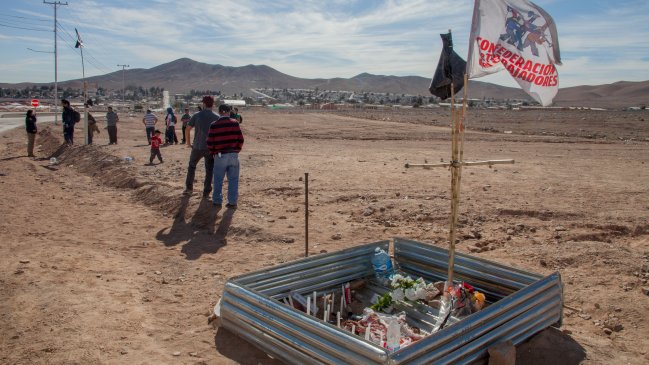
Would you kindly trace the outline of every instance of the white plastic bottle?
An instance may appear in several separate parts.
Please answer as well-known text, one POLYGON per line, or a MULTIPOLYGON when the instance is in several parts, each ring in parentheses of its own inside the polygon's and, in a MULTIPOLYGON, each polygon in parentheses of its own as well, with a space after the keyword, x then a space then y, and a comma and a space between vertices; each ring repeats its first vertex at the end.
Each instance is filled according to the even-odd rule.
POLYGON ((387 334, 386 346, 389 351, 393 352, 399 350, 400 346, 400 326, 396 318, 391 318, 388 323, 387 334))

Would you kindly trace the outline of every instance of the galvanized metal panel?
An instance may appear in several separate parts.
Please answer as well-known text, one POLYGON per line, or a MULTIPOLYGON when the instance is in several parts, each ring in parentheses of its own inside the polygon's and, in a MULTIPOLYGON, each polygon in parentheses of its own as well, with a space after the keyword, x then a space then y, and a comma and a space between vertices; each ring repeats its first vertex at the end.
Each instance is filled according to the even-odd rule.
MULTIPOLYGON (((387 249, 388 241, 383 241, 356 247, 339 252, 304 259, 231 279, 225 286, 222 302, 223 325, 263 350, 288 363, 417 364, 434 363, 468 363, 485 361, 488 347, 498 342, 509 339, 518 344, 545 327, 561 322, 563 297, 561 279, 558 273, 545 277, 464 254, 456 254, 456 272, 459 278, 484 291, 493 303, 481 311, 448 325, 442 330, 390 355, 378 346, 350 333, 284 305, 275 299, 285 297, 290 290, 306 293, 332 287, 372 274, 370 259, 376 246, 387 249)), ((448 252, 440 248, 409 240, 399 238, 394 240, 395 266, 429 280, 445 280, 448 252)), ((412 318, 422 320, 427 314, 415 313, 413 308, 403 305, 412 318)), ((434 322, 435 312, 431 310, 429 323, 434 322)))
MULTIPOLYGON (((329 342, 337 346, 349 347, 353 348, 356 353, 374 362, 383 363, 387 360, 387 352, 357 336, 354 336, 336 327, 310 316, 306 316, 301 312, 293 308, 284 305, 274 300, 265 297, 251 290, 247 290, 233 283, 226 283, 222 303, 225 302, 229 304, 240 308, 248 304, 262 308, 265 313, 264 318, 257 318, 267 323, 282 321, 286 321, 294 326, 299 327, 301 331, 305 333, 309 332, 321 337, 323 342, 329 342)), ((295 336, 306 340, 307 335, 301 336, 299 334, 295 336)))

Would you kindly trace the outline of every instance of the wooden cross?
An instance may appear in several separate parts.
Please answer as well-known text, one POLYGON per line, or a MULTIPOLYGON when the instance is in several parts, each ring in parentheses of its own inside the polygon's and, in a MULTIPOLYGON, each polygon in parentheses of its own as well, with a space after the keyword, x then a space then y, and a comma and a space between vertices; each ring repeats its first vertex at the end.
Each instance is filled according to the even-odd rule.
POLYGON ((426 169, 437 167, 450 167, 451 171, 451 216, 450 220, 448 278, 447 285, 453 286, 453 279, 455 248, 456 230, 458 216, 461 176, 463 166, 493 165, 502 164, 514 164, 514 159, 477 161, 468 162, 463 160, 464 130, 464 117, 466 112, 467 100, 467 90, 468 82, 466 74, 464 77, 464 94, 463 105, 461 109, 455 107, 453 85, 451 85, 451 104, 452 136, 451 134, 452 148, 451 161, 447 163, 425 164, 406 164, 405 168, 416 167, 420 167, 426 169))

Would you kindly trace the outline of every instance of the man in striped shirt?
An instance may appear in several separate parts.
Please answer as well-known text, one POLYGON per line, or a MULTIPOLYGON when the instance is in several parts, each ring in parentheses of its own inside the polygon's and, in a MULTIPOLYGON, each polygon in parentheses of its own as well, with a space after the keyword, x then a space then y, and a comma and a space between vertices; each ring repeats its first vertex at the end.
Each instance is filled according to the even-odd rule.
POLYGON ((156 116, 154 115, 150 109, 148 109, 142 121, 145 126, 146 130, 146 134, 149 146, 151 143, 151 136, 152 136, 155 129, 155 124, 156 124, 158 120, 156 116))
POLYGON ((228 184, 228 191, 227 193, 228 203, 226 207, 233 209, 237 208, 239 174, 240 167, 239 163, 238 154, 242 148, 244 140, 238 121, 229 117, 231 109, 230 106, 224 104, 219 106, 218 112, 221 117, 212 123, 208 133, 207 144, 210 152, 214 157, 213 180, 214 187, 213 192, 213 204, 221 207, 223 200, 222 190, 224 177, 227 176, 228 184))

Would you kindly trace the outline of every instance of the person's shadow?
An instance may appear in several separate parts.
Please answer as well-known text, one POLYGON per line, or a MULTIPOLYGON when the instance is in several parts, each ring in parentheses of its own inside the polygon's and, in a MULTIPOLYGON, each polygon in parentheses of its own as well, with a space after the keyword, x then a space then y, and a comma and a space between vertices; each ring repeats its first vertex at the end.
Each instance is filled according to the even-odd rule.
POLYGON ((190 237, 193 233, 193 229, 186 222, 186 212, 189 204, 190 196, 184 195, 181 198, 178 210, 174 217, 172 225, 168 230, 165 227, 156 234, 156 239, 163 242, 167 246, 173 246, 190 237))
POLYGON ((572 337, 553 327, 549 327, 533 336, 518 346, 516 350, 516 364, 535 365, 551 364, 556 365, 574 365, 581 364, 586 358, 586 350, 576 341, 572 337))
MULTIPOLYGON (((227 244, 226 237, 232 221, 235 209, 227 209, 221 218, 218 228, 213 232, 216 217, 221 208, 213 208, 206 212, 201 212, 200 206, 193 218, 193 226, 199 228, 206 227, 207 234, 199 234, 195 235, 186 243, 182 247, 181 252, 185 254, 187 260, 195 260, 199 258, 204 254, 215 254, 219 249, 227 244), (208 233, 214 232, 213 235, 208 233)), ((208 201, 207 204, 212 205, 208 201)))

